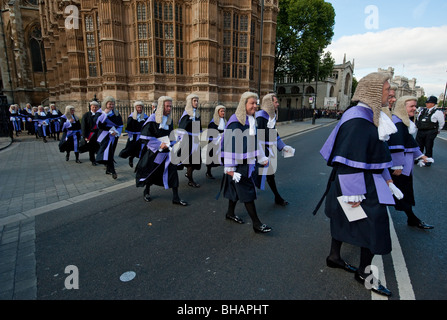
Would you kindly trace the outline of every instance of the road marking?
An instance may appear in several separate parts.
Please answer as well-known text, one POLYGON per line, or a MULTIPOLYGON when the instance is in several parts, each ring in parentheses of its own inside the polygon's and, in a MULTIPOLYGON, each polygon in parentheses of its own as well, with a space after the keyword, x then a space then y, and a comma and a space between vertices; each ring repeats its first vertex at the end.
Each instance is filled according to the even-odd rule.
MULTIPOLYGON (((389 216, 390 226, 390 233, 392 245, 391 258, 392 256, 393 265, 398 288, 399 300, 416 300, 415 296, 402 250, 401 246, 396 233, 391 215, 387 206, 387 211, 389 216)), ((382 285, 386 286, 386 282, 383 263, 383 258, 379 255, 375 255, 372 264, 378 268, 378 275, 376 275, 381 281, 382 285)), ((388 298, 375 293, 371 292, 371 300, 388 300, 388 298)))
POLYGON ((390 223, 390 228, 392 243, 392 250, 391 254, 397 282, 399 292, 399 296, 401 300, 416 300, 415 296, 411 282, 403 253, 394 226, 390 213, 387 207, 390 223))

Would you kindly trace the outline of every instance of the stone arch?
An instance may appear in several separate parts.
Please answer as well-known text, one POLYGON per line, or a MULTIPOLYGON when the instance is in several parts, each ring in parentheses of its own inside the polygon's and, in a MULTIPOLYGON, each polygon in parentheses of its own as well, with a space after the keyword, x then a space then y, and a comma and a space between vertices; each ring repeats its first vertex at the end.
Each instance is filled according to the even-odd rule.
POLYGON ((349 94, 350 87, 351 81, 351 74, 349 73, 348 72, 345 79, 344 90, 344 94, 347 95, 349 94))
POLYGON ((315 93, 315 89, 311 86, 308 86, 306 89, 305 93, 307 94, 311 94, 315 93))
POLYGON ((278 87, 278 94, 286 94, 286 91, 285 87, 278 87))
POLYGON ((27 29, 25 34, 27 35, 26 41, 28 42, 28 52, 29 60, 32 72, 45 72, 45 57, 43 45, 41 29, 40 25, 35 23, 30 25, 27 29))
POLYGON ((291 94, 299 94, 300 92, 300 90, 298 86, 293 86, 291 89, 291 94))

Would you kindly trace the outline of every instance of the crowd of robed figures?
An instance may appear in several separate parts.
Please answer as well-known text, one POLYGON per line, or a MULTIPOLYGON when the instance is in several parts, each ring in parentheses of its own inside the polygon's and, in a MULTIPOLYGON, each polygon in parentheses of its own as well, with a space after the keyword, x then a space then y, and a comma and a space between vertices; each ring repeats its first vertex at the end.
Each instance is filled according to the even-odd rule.
MULTIPOLYGON (((389 84, 390 76, 384 73, 373 73, 360 80, 353 99, 358 104, 347 109, 320 151, 328 166, 333 168, 324 194, 314 211, 315 215, 325 198, 325 213, 330 219, 332 242, 326 261, 328 267, 342 269, 355 274, 355 279, 378 294, 390 296, 391 292, 370 275, 369 269, 374 255, 390 253, 391 247, 387 206, 394 206, 396 210, 405 212, 408 218, 408 224, 422 229, 434 228, 417 217, 412 210, 415 205, 412 174, 414 165, 429 166, 434 160, 423 153, 425 146, 417 143, 414 137, 417 130, 414 122, 417 98, 410 96, 401 97, 396 102, 394 89, 389 84), (344 242, 360 247, 360 264, 356 267, 341 259, 341 247, 344 242), (364 216, 348 217, 346 205, 352 208, 361 208, 364 216)), ((200 170, 203 163, 207 166, 206 177, 213 180, 212 168, 223 166, 224 172, 218 196, 223 195, 229 202, 224 218, 239 224, 244 223, 243 219, 234 214, 237 202, 243 202, 256 233, 268 233, 273 229, 260 221, 255 205, 256 189, 264 189, 266 181, 274 194, 276 204, 285 206, 289 203, 279 195, 275 180, 276 162, 280 150, 285 156, 293 156, 295 150, 282 141, 276 130, 278 100, 275 94, 269 94, 263 97, 259 111, 257 94, 247 91, 241 97, 235 113, 226 121, 225 106, 218 105, 207 128, 207 144, 203 147, 199 144, 202 131, 198 95, 192 94, 187 97, 185 109, 175 131, 171 115, 173 98, 162 96, 152 106, 152 115, 143 114, 143 104, 140 100, 134 103, 134 110, 127 119, 126 131, 128 135, 126 145, 118 156, 128 159, 130 167, 134 168, 134 159, 138 158, 135 170, 136 187, 143 188, 143 201, 151 202, 151 186, 155 185, 172 190, 172 203, 181 207, 189 204, 178 195, 179 180, 177 171, 185 169, 188 185, 193 188, 201 188, 194 178, 194 171, 200 170)), ((92 165, 105 164, 106 172, 116 179, 117 175, 114 164, 115 151, 124 126, 123 120, 115 106, 115 99, 107 96, 102 102, 102 107, 95 101, 90 102, 90 110, 79 119, 75 114, 75 107, 67 106, 63 115, 53 106, 46 112, 40 108, 25 123, 32 122, 35 134, 45 139, 48 134, 59 140, 59 152, 64 152, 68 162, 72 150, 75 155, 75 161, 80 163, 79 153, 88 152, 92 165)), ((433 143, 428 142, 427 152, 432 156, 433 143)), ((433 98, 431 96, 426 105, 430 109, 433 98)), ((20 131, 18 124, 12 124, 15 131, 20 131)), ((16 120, 14 110, 10 109, 12 119, 16 120)), ((439 123, 435 130, 441 130, 444 124, 439 123)))

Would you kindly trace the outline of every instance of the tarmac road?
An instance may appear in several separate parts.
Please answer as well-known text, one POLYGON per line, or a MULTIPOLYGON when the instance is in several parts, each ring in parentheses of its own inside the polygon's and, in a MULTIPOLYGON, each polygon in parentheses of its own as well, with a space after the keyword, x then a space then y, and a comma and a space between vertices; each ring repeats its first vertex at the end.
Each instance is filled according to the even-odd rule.
MULTIPOLYGON (((180 196, 191 204, 186 208, 171 205, 171 191, 156 187, 152 190, 153 200, 149 205, 142 200, 142 190, 134 187, 131 170, 125 160, 118 160, 118 180, 115 181, 87 163, 79 165, 64 161, 56 164, 70 169, 69 179, 64 179, 64 187, 73 194, 64 200, 62 192, 58 201, 15 213, 11 200, 8 204, 9 215, 0 220, 0 235, 0 253, 2 262, 12 260, 10 252, 15 251, 14 274, 10 274, 6 263, 0 263, 0 292, 2 299, 87 300, 105 299, 109 300, 140 299, 173 300, 179 302, 186 300, 350 300, 365 301, 378 298, 353 280, 352 275, 341 271, 327 268, 324 261, 330 245, 329 224, 324 214, 324 205, 315 218, 311 213, 325 186, 329 171, 318 152, 333 126, 308 126, 304 132, 283 130, 286 142, 298 150, 294 159, 280 159, 277 175, 278 189, 291 204, 284 208, 274 205, 271 190, 260 191, 256 204, 261 219, 274 228, 268 235, 254 234, 242 204, 237 206, 237 213, 248 222, 241 226, 225 220, 226 201, 213 199, 220 186, 220 180, 205 180, 204 168, 196 175, 202 187, 196 190, 186 186, 186 179, 180 170, 180 196), (65 273, 66 266, 75 266, 78 271, 79 289, 67 289, 65 281, 73 275, 69 272, 65 273), (122 282, 119 277, 127 271, 134 271, 136 275, 132 281, 122 282), (83 193, 82 187, 72 188, 69 182, 90 187, 90 183, 97 184, 83 193), (19 241, 8 240, 19 236, 19 241), (16 280, 10 286, 10 277, 16 280), (34 271, 34 278, 28 275, 34 271)), ((435 225, 435 229, 429 232, 407 227, 403 214, 390 209, 396 236, 392 254, 383 257, 384 275, 387 285, 394 294, 391 300, 405 299, 434 300, 447 299, 447 289, 441 268, 446 263, 445 248, 446 233, 443 227, 446 196, 445 184, 447 153, 446 141, 441 136, 435 144, 435 164, 430 168, 415 168, 416 213, 427 222, 435 225), (399 260, 399 252, 404 257, 403 262, 399 260), (400 277, 407 272, 408 278, 400 277)), ((358 260, 358 249, 344 244, 343 255, 346 260, 356 264, 358 260)), ((4 162, 6 150, 2 150, 0 157, 4 162)), ((212 171, 218 176, 219 168, 212 171)))

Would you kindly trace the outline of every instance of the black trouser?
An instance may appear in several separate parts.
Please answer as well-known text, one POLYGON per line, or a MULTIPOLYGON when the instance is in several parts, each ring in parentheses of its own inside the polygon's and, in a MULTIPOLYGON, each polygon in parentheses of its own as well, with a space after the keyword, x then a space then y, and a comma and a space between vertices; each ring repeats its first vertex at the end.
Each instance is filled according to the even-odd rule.
POLYGON ((437 135, 438 131, 437 129, 432 129, 428 130, 418 130, 417 137, 416 135, 416 140, 419 146, 422 153, 424 153, 426 156, 431 158, 433 155, 433 151, 434 141, 437 135), (425 149, 425 153, 424 152, 425 149))

